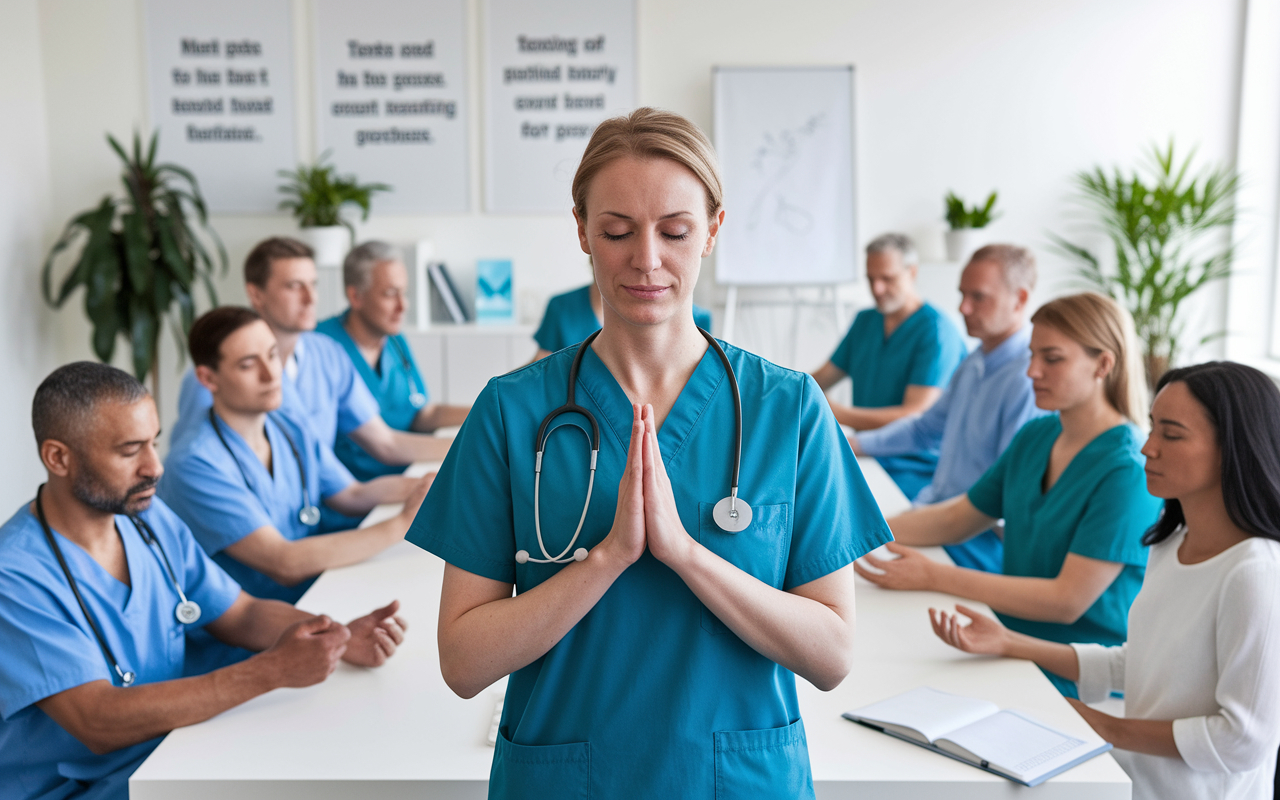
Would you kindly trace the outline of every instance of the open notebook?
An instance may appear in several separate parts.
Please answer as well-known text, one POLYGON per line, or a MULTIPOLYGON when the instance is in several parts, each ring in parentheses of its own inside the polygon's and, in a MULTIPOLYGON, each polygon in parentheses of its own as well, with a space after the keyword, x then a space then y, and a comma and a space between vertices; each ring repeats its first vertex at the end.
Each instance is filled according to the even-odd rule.
POLYGON ((1028 786, 1034 786, 1082 762, 1111 749, 1110 744, 1096 737, 1081 739, 1060 732, 1017 712, 1004 710, 989 702, 922 687, 846 713, 845 718, 1028 786))

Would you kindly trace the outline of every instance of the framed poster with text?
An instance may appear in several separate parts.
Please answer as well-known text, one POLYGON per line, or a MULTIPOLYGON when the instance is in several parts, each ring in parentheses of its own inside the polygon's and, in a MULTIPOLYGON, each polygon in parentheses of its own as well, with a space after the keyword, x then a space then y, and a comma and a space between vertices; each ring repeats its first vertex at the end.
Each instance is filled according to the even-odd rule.
POLYGON ((495 212, 556 212, 571 209, 570 183, 588 139, 600 121, 635 108, 635 0, 545 0, 536 4, 520 0, 487 0, 484 10, 486 111, 485 116, 485 208, 495 212))
POLYGON ((277 171, 296 167, 293 90, 293 52, 291 0, 144 0, 144 21, 151 123, 159 132, 158 160, 183 166, 194 172, 211 211, 229 213, 276 211, 279 200, 277 171))
POLYGON ((355 173, 361 181, 391 184, 392 192, 375 195, 373 204, 376 211, 395 213, 461 212, 468 210, 466 30, 465 0, 315 0, 317 152, 329 151, 340 173, 355 173))

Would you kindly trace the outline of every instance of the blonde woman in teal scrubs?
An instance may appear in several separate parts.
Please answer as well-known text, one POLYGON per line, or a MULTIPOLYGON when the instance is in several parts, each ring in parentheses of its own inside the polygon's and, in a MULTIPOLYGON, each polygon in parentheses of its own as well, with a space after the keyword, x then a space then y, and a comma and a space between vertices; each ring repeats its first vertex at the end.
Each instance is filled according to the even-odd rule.
MULTIPOLYGON (((1060 643, 1089 642, 1112 646, 1126 641, 1128 610, 1142 584, 1147 559, 1141 537, 1159 516, 1160 501, 1147 492, 1141 447, 1144 436, 1136 424, 1147 412, 1147 390, 1130 317, 1114 301, 1091 292, 1052 300, 1034 314, 1029 368, 1038 407, 1058 413, 1026 423, 994 466, 965 494, 946 502, 909 511, 888 521, 897 541, 888 546, 898 560, 870 558, 855 567, 862 576, 887 589, 938 591, 988 604, 1011 630, 1060 643), (986 530, 1002 517, 1005 521, 1003 575, 938 564, 908 546, 955 544, 986 530)), ((1046 672, 1062 693, 1075 697, 1075 684, 1046 672)))

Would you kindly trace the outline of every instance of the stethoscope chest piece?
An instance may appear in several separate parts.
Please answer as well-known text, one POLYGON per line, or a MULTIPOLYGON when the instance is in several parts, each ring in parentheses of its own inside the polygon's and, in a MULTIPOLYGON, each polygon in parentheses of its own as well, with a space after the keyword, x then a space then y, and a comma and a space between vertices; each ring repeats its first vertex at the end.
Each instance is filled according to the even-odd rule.
POLYGON ((422 408, 426 403, 426 395, 420 392, 412 392, 409 397, 409 402, 412 407, 416 409, 422 408))
POLYGON ((178 603, 175 609, 175 616, 180 623, 188 625, 192 624, 199 620, 202 612, 198 604, 193 601, 188 600, 184 600, 178 603))
POLYGON ((753 512, 751 506, 740 498, 729 496, 716 503, 713 509, 713 518, 718 527, 729 533, 737 533, 750 526, 753 516, 753 512))
POLYGON ((299 510, 298 514, 298 518, 301 523, 307 526, 315 526, 320 522, 321 516, 321 511, 317 506, 308 504, 299 510))

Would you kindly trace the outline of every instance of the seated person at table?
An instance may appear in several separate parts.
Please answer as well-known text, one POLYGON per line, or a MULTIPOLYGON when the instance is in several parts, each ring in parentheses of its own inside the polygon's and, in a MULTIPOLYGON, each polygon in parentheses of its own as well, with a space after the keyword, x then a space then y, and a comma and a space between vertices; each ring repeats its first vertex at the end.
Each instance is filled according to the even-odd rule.
MULTIPOLYGON (((429 433, 439 428, 462 425, 469 408, 464 406, 429 403, 428 391, 407 341, 400 333, 406 308, 408 285, 407 269, 393 247, 383 242, 371 241, 354 248, 346 257, 343 268, 345 292, 350 306, 348 310, 318 324, 317 331, 335 340, 347 354, 360 377, 378 402, 381 419, 393 430, 429 433)), ((347 434, 339 433, 333 448, 340 461, 361 481, 379 476, 404 472, 404 465, 387 464, 374 457, 347 434)))
POLYGON ((163 469, 155 447, 160 422, 148 391, 129 374, 102 364, 78 362, 57 369, 37 388, 31 419, 48 482, 0 528, 0 789, 5 799, 28 800, 75 797, 84 800, 128 800, 128 778, 170 730, 202 721, 277 687, 303 687, 324 681, 340 658, 356 665, 380 666, 404 636, 396 602, 344 626, 324 616, 315 617, 284 603, 250 597, 201 550, 182 521, 153 492, 163 469), (202 628, 225 643, 262 652, 246 661, 204 676, 184 678, 184 630, 202 628))
MULTIPOLYGON (((1034 313, 1029 370, 1039 408, 1059 413, 1028 422, 997 461, 963 496, 904 513, 888 521, 897 541, 888 545, 898 560, 867 558, 869 566, 854 565, 861 575, 884 588, 937 591, 986 603, 1014 631, 1059 642, 1092 642, 1112 646, 1125 643, 1127 611, 1142 584, 1146 558, 1141 537, 1159 515, 1159 501, 1147 493, 1137 420, 1146 408, 1146 385, 1131 318, 1114 301, 1091 292, 1054 299, 1034 313), (958 543, 988 529, 1000 518, 1005 520, 1002 575, 936 563, 910 547, 958 543)), ((1075 685, 1054 675, 1049 676, 1062 693, 1075 697, 1075 685)))
MULTIPOLYGON (((601 295, 594 281, 586 286, 554 296, 548 301, 544 316, 534 336, 538 346, 534 361, 539 360, 557 351, 581 342, 593 332, 600 329, 603 314, 601 295)), ((711 311, 694 304, 693 309, 694 322, 699 328, 710 332, 712 324, 711 311)))
POLYGON ((1151 549, 1146 579, 1129 613, 1129 640, 1121 646, 1053 642, 1014 633, 989 618, 961 605, 956 608, 973 622, 962 627, 954 615, 930 610, 935 632, 949 644, 969 652, 1030 659, 1046 670, 1078 683, 1080 697, 1087 702, 1101 701, 1112 691, 1124 691, 1124 718, 1113 717, 1074 700, 1073 705, 1098 734, 1118 748, 1113 754, 1133 779, 1134 800, 1266 800, 1272 797, 1272 778, 1280 735, 1280 458, 1280 392, 1269 378, 1253 368, 1227 361, 1173 370, 1162 377, 1152 411, 1152 431, 1144 448, 1148 490, 1165 501, 1162 516, 1143 538, 1151 549))
MULTIPOLYGON (((1028 299, 1037 279, 1034 255, 1025 248, 999 244, 985 246, 974 253, 960 278, 961 310, 968 334, 982 343, 961 362, 940 399, 920 416, 900 418, 881 428, 859 434, 851 440, 856 454, 883 457, 935 450, 939 453, 933 479, 914 498, 914 505, 930 505, 965 493, 996 461, 1025 422, 1046 412, 1037 409, 1031 383, 1026 373, 1029 362, 1030 327, 1027 323, 1028 299)), ((988 530, 965 542, 945 546, 956 565, 998 573, 1002 562, 1003 544, 994 531, 988 530)))
MULTIPOLYGON (((889 233, 876 238, 867 247, 866 273, 876 307, 860 312, 830 360, 812 374, 824 392, 848 376, 853 381, 853 407, 831 402, 837 421, 858 431, 874 430, 902 417, 924 412, 939 400, 949 379, 965 355, 965 345, 952 323, 917 294, 915 283, 919 263, 913 243, 905 235, 889 233)), ((877 459, 910 500, 932 480, 938 456, 937 446, 910 453, 877 459)))
MULTIPOLYGON (((418 461, 440 461, 447 451, 450 440, 422 434, 394 430, 380 417, 378 404, 339 345, 329 337, 313 332, 316 325, 316 268, 310 246, 289 238, 270 238, 258 244, 246 258, 244 270, 247 298, 275 335, 284 372, 282 408, 311 427, 319 440, 332 449, 339 433, 347 436, 380 462, 402 466, 418 461)), ((210 395, 191 370, 184 377, 179 400, 179 417, 170 440, 172 445, 190 428, 200 425, 213 401, 210 395)))

